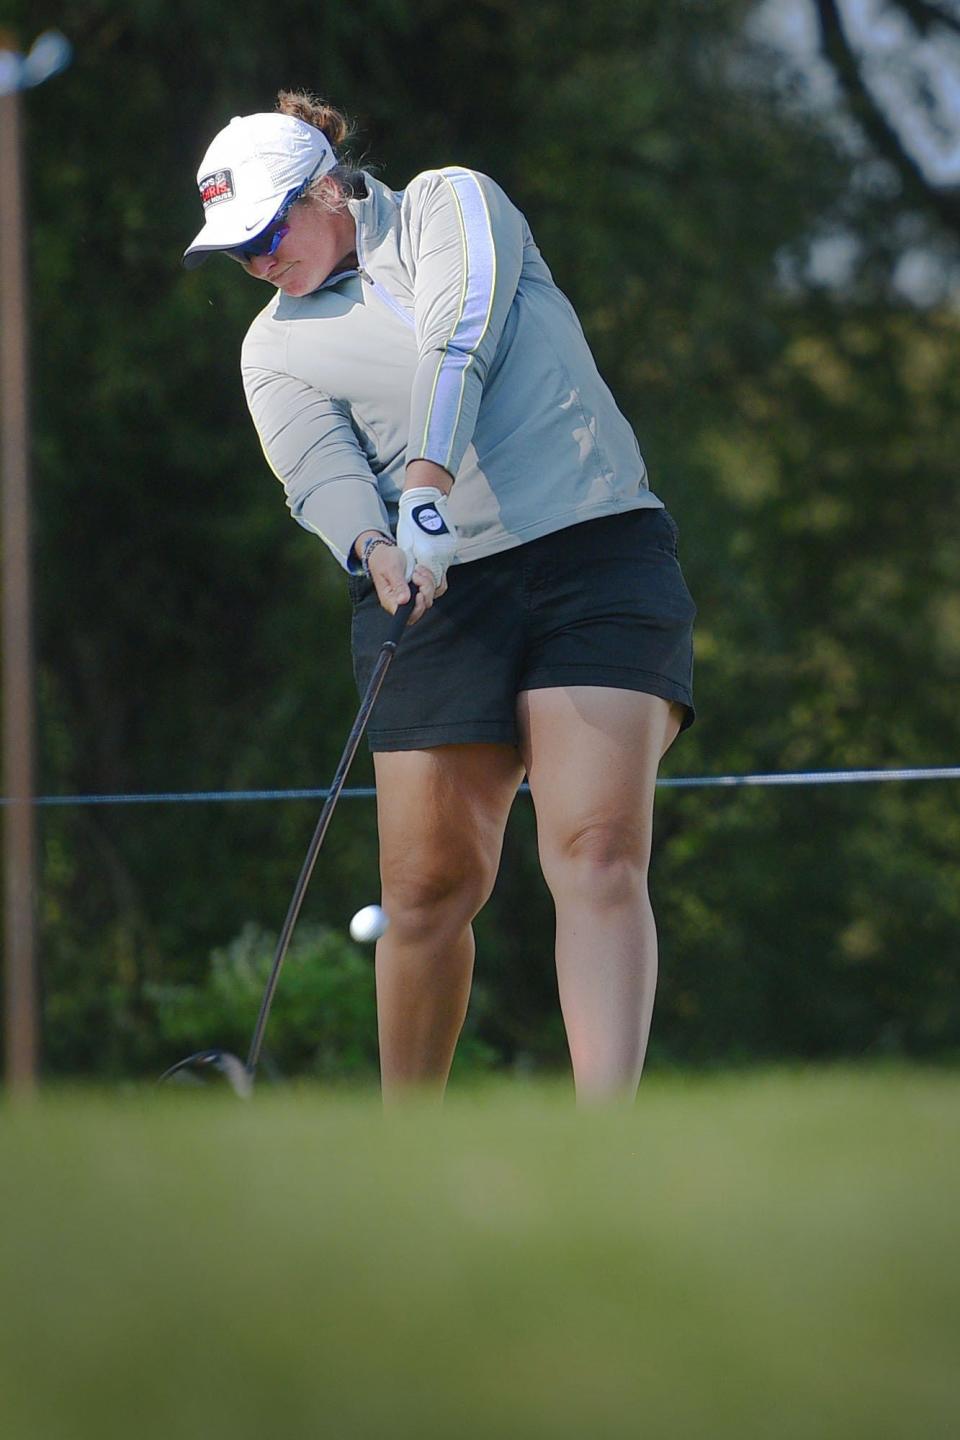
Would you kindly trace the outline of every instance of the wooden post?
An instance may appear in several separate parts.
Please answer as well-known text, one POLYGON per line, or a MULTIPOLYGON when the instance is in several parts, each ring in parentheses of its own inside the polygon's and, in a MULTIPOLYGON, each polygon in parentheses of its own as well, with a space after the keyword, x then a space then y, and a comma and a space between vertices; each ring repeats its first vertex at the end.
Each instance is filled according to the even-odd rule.
POLYGON ((33 802, 34 700, 29 499, 28 362, 20 94, 16 91, 0 96, 0 401, 2 492, 2 700, 4 815, 4 919, 5 1075, 10 1094, 22 1097, 35 1089, 38 1058, 38 1017, 35 936, 35 815, 33 802))

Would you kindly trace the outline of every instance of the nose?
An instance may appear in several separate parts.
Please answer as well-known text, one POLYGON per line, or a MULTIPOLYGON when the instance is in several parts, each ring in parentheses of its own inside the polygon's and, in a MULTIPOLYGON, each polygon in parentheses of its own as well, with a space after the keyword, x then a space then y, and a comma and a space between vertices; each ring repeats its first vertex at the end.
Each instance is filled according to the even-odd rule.
POLYGON ((268 278, 276 266, 277 262, 275 255, 253 256, 247 263, 248 272, 258 278, 268 278))

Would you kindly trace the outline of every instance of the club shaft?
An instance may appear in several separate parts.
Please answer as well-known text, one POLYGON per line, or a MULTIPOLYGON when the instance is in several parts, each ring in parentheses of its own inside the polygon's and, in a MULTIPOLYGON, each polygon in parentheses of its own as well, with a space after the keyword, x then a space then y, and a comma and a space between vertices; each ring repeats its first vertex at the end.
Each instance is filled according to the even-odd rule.
POLYGON ((246 1070, 252 1077, 258 1064, 267 1022, 284 960, 325 835, 371 713, 415 602, 415 591, 413 598, 396 613, 389 633, 381 648, 307 851, 278 940, 272 965, 246 1061, 246 1070))

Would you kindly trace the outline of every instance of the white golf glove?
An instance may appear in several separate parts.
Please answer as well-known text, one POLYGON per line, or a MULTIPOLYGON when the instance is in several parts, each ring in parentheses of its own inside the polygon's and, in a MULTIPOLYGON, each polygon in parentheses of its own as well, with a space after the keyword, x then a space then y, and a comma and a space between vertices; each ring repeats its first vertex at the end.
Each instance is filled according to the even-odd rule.
POLYGON ((399 501, 399 513, 396 536, 398 546, 404 551, 406 560, 405 579, 409 581, 416 565, 420 564, 432 572, 437 588, 442 585, 447 568, 456 554, 458 539, 454 525, 448 514, 447 498, 438 487, 422 486, 403 491, 399 501))

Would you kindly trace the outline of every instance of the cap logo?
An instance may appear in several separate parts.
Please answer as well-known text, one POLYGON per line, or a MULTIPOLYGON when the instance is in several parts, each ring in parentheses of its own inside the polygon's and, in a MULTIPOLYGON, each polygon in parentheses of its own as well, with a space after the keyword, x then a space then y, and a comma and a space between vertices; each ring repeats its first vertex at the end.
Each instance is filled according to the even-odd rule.
POLYGON ((200 196, 205 210, 214 205, 235 198, 235 191, 232 172, 230 169, 220 169, 199 179, 200 196))

